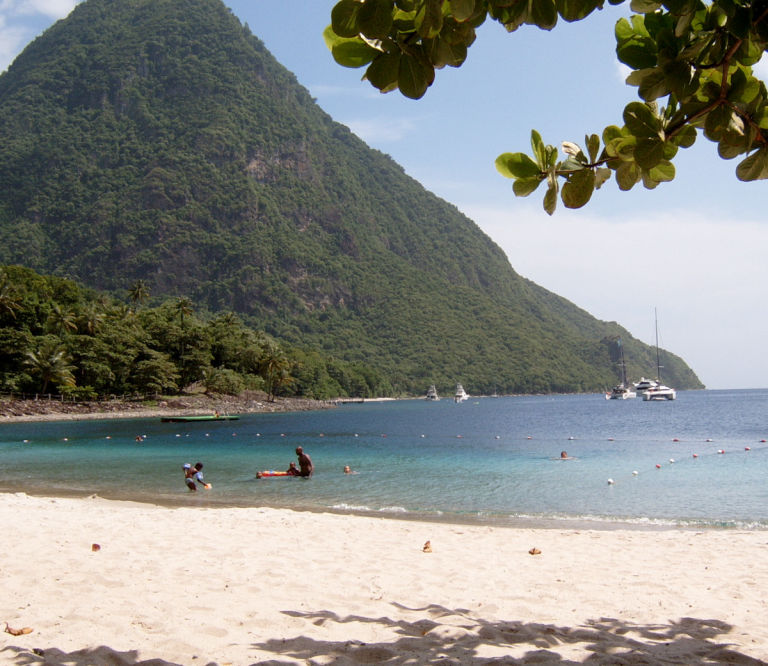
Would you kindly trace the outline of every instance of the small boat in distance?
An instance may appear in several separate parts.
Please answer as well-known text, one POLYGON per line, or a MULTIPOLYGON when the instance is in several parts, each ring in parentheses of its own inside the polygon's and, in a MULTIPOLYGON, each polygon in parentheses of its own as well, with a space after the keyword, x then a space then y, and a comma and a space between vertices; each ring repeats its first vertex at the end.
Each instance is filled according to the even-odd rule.
POLYGON ((647 390, 643 394, 643 401, 662 400, 676 400, 676 390, 659 383, 658 385, 647 390))
POLYGON ((662 383, 660 370, 661 370, 658 341, 658 323, 655 309, 655 337, 656 349, 657 371, 657 381, 650 387, 643 392, 643 400, 646 401, 672 400, 676 400, 676 393, 675 389, 666 386, 662 383))
POLYGON ((219 421, 238 420, 240 416, 234 415, 225 415, 215 414, 213 415, 205 415, 173 416, 161 417, 161 422, 171 422, 175 423, 180 422, 191 422, 214 421, 219 421))
POLYGON ((429 388, 426 394, 425 399, 429 401, 439 401, 440 399, 438 394, 436 390, 436 387, 433 383, 429 388))
POLYGON ((656 381, 642 377, 634 386, 635 390, 638 395, 642 395, 643 393, 651 388, 655 387, 659 384, 656 381))
POLYGON ((634 398, 636 397, 636 392, 631 389, 627 380, 626 365, 623 352, 623 348, 620 336, 617 341, 617 344, 619 352, 619 363, 621 374, 621 383, 613 387, 610 393, 606 394, 606 399, 622 400, 634 398))
POLYGON ((458 383, 456 387, 456 392, 454 398, 454 402, 459 403, 468 400, 470 396, 466 393, 461 383, 458 383))
POLYGON ((612 388, 611 392, 606 394, 606 399, 615 400, 623 400, 628 399, 635 398, 637 394, 628 387, 622 383, 617 385, 612 388))

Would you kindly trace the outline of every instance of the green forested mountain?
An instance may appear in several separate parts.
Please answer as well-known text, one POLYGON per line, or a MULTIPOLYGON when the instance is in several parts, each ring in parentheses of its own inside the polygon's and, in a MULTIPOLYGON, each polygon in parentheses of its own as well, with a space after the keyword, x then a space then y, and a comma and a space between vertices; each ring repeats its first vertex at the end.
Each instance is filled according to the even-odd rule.
MULTIPOLYGON (((460 380, 471 393, 599 390, 617 382, 616 338, 621 335, 631 377, 655 375, 656 353, 615 324, 597 321, 579 308, 517 275, 498 246, 453 206, 428 192, 388 157, 373 150, 323 112, 299 84, 219 0, 87 0, 27 47, 0 80, 0 264, 19 264, 120 295, 141 279, 155 296, 185 296, 211 312, 233 311, 253 326, 288 343, 354 363, 362 362, 383 372, 394 391, 423 392, 431 382, 446 390, 460 380)), ((702 386, 694 374, 679 357, 664 353, 665 380, 679 388, 702 386)))

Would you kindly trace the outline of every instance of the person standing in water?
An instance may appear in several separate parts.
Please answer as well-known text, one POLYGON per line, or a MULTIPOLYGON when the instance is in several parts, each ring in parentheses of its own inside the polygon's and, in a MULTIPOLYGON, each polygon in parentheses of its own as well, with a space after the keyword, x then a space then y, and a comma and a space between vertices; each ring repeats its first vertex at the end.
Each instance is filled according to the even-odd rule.
POLYGON ((304 453, 303 449, 300 445, 295 451, 297 455, 300 471, 299 476, 304 477, 311 477, 313 470, 313 464, 308 454, 304 453))
POLYGON ((210 489, 211 485, 204 481, 202 472, 203 466, 202 462, 198 462, 193 466, 188 463, 184 464, 183 467, 185 482, 190 491, 196 491, 197 489, 196 481, 200 483, 205 489, 210 489))

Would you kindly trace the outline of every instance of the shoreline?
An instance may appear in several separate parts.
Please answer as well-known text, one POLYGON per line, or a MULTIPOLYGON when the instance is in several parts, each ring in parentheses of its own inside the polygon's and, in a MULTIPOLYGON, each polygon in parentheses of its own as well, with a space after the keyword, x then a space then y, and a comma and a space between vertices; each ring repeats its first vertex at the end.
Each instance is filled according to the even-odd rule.
POLYGON ((336 408, 339 402, 331 400, 325 401, 302 398, 277 398, 271 403, 263 392, 246 392, 238 396, 181 395, 158 400, 156 405, 147 406, 145 402, 118 400, 103 401, 63 402, 43 399, 15 400, 0 400, 0 424, 9 423, 68 421, 144 418, 157 418, 179 416, 212 415, 216 412, 222 415, 306 411, 336 408))
POLYGON ((314 514, 326 514, 344 517, 422 524, 437 524, 457 527, 548 531, 571 530, 602 532, 624 531, 653 533, 666 531, 735 533, 742 531, 765 534, 768 543, 768 526, 729 524, 688 523, 671 520, 646 519, 638 520, 608 517, 566 516, 498 516, 415 512, 378 510, 356 507, 265 504, 256 504, 234 501, 228 502, 210 501, 205 495, 184 493, 158 498, 124 492, 111 494, 101 492, 30 489, 26 487, 0 486, 0 495, 23 495, 48 501, 65 500, 94 500, 106 502, 122 503, 166 510, 186 509, 220 511, 233 510, 270 510, 314 514))
POLYGON ((522 663, 722 663, 763 664, 768 657, 768 632, 762 620, 768 607, 761 591, 768 582, 765 533, 744 531, 542 529, 421 522, 265 508, 170 508, 96 498, 39 498, 21 494, 0 494, 0 519, 8 526, 0 563, 5 574, 6 593, 0 601, 0 619, 14 629, 30 628, 25 635, 0 634, 7 663, 51 664, 76 663, 248 664, 263 661, 286 664, 433 663, 459 664, 522 663))

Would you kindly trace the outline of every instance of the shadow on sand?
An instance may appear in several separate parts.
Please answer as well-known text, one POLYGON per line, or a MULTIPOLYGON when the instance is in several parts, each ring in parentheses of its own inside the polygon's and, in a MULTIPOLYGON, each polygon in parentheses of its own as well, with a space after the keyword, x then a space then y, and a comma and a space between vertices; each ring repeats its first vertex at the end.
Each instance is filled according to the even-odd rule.
MULTIPOLYGON (((450 610, 433 604, 424 608, 409 608, 392 604, 402 610, 425 613, 425 618, 414 622, 396 621, 386 617, 372 618, 356 616, 341 617, 329 611, 305 613, 286 611, 288 615, 307 619, 317 626, 329 623, 374 623, 399 635, 395 641, 365 644, 358 641, 328 642, 302 637, 274 640, 252 645, 256 649, 292 659, 337 666, 366 663, 391 665, 442 664, 482 665, 487 664, 677 664, 695 665, 721 663, 757 666, 767 663, 742 653, 726 642, 718 642, 717 638, 730 632, 733 627, 721 621, 685 618, 667 624, 640 625, 609 618, 589 621, 582 627, 560 627, 555 625, 515 621, 492 622, 480 619, 465 609, 450 610), (565 646, 575 646, 588 655, 578 661, 564 658, 559 652, 565 646), (490 651, 496 656, 483 658, 479 654, 490 651)), ((258 663, 275 665, 285 663, 276 659, 258 663)))
MULTIPOLYGON (((249 663, 264 666, 283 666, 300 662, 330 666, 365 664, 405 665, 452 664, 479 666, 489 664, 570 664, 627 665, 684 664, 688 666, 723 663, 756 666, 768 663, 739 652, 731 643, 718 641, 733 629, 723 621, 686 618, 664 624, 646 625, 629 623, 610 618, 591 620, 581 627, 562 627, 550 624, 516 621, 491 622, 478 618, 465 608, 452 610, 435 605, 415 609, 393 604, 398 610, 423 614, 422 618, 413 622, 382 617, 374 618, 354 615, 342 617, 330 611, 305 612, 284 611, 285 615, 306 620, 316 626, 349 624, 350 635, 354 634, 353 624, 373 624, 383 631, 396 634, 396 639, 366 644, 358 640, 323 641, 308 637, 276 638, 250 645, 262 657, 249 663), (579 659, 566 658, 561 653, 579 651, 579 659)), ((6 645, 0 652, 0 662, 26 666, 190 666, 157 658, 139 660, 137 651, 120 652, 104 646, 66 653, 54 647, 29 649, 6 645)), ((193 657, 199 666, 219 666, 193 657)))

